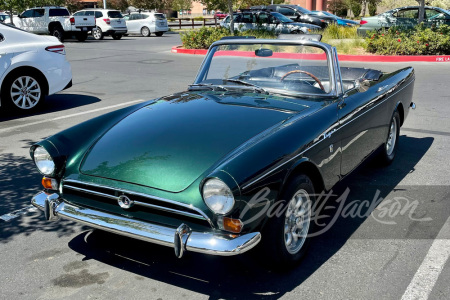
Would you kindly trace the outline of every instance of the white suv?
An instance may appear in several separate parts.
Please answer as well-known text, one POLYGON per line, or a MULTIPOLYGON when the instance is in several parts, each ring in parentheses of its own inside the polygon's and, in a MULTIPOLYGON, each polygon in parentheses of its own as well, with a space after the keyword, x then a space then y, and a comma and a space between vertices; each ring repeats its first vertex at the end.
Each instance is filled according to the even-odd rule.
POLYGON ((101 40, 105 36, 111 35, 113 39, 118 40, 128 31, 126 23, 120 11, 116 10, 104 9, 85 9, 75 13, 74 16, 81 15, 94 15, 96 19, 96 28, 93 29, 92 32, 93 37, 97 40, 101 40))
POLYGON ((133 13, 130 15, 124 17, 128 28, 128 33, 133 34, 140 34, 143 36, 147 37, 151 35, 151 32, 157 36, 162 36, 164 32, 166 32, 169 30, 167 20, 162 13, 143 12, 141 13, 133 13))

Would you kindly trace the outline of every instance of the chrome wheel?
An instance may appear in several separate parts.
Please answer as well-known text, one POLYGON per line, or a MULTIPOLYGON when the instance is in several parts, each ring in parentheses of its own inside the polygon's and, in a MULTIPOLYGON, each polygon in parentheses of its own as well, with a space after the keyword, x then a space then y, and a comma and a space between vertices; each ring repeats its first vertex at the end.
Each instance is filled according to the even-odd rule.
POLYGON ((102 39, 102 33, 101 29, 97 27, 97 28, 93 30, 92 34, 95 39, 98 40, 102 39))
POLYGON ((146 37, 150 36, 150 32, 149 28, 145 27, 144 26, 141 30, 141 35, 145 37, 146 37))
POLYGON ((394 150, 397 136, 397 121, 395 117, 394 117, 391 124, 388 137, 386 144, 386 152, 388 156, 391 155, 394 150))
POLYGON ((284 240, 287 251, 291 254, 295 254, 299 252, 305 242, 310 225, 311 213, 311 201, 308 194, 305 190, 301 189, 295 193, 288 205, 285 216, 284 231, 284 240))
POLYGON ((10 97, 12 101, 18 108, 23 109, 30 109, 35 107, 39 102, 41 98, 42 94, 41 88, 37 80, 29 76, 20 76, 12 83, 10 91, 10 97))

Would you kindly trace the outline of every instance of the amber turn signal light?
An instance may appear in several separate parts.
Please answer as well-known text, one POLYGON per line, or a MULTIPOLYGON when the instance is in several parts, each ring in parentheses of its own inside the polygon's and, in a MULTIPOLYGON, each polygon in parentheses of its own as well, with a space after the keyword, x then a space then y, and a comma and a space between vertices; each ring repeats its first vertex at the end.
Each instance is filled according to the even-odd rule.
POLYGON ((42 184, 45 189, 56 190, 58 189, 58 183, 55 179, 51 178, 43 177, 42 180, 42 184))
POLYGON ((234 219, 226 217, 223 217, 223 229, 234 233, 240 233, 242 229, 243 225, 242 221, 238 219, 234 219))

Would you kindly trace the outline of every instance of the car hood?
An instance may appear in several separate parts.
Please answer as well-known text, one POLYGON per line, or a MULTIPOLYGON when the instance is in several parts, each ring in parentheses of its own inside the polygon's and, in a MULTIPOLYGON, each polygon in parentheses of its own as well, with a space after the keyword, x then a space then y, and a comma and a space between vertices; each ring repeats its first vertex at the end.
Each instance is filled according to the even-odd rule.
POLYGON ((277 126, 298 113, 307 110, 308 106, 295 99, 256 94, 242 94, 207 92, 187 92, 162 98, 136 111, 123 119, 107 131, 102 137, 98 139, 86 154, 80 167, 80 172, 87 175, 111 179, 145 186, 171 192, 179 192, 185 189, 199 177, 219 162, 228 153, 246 141, 270 127, 277 126))

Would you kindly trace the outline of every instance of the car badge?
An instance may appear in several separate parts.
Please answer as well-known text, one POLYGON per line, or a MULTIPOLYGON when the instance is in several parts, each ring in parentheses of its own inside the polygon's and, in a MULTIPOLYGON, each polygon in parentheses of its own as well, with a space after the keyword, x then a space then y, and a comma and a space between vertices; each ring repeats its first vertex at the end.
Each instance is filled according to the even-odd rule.
POLYGON ((118 198, 118 203, 120 207, 124 209, 128 209, 132 207, 134 205, 134 201, 129 198, 125 195, 120 195, 118 198))

